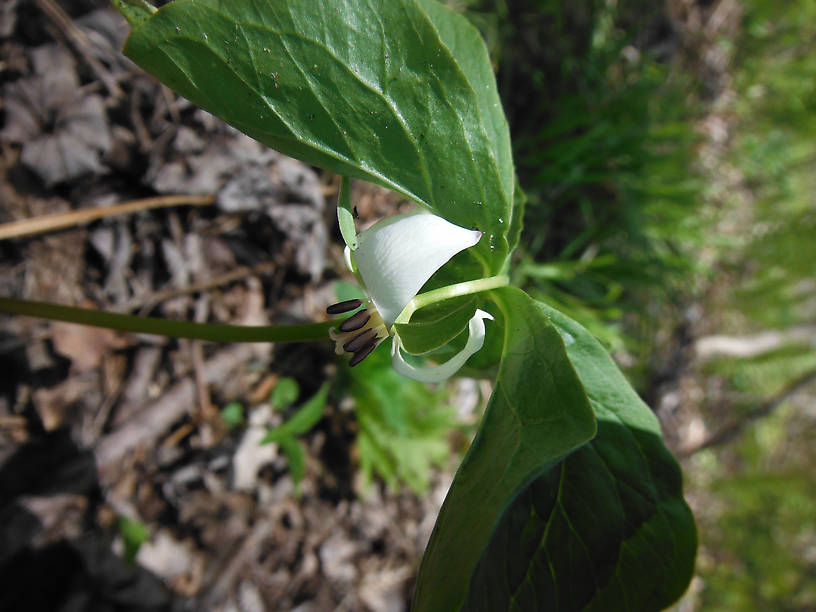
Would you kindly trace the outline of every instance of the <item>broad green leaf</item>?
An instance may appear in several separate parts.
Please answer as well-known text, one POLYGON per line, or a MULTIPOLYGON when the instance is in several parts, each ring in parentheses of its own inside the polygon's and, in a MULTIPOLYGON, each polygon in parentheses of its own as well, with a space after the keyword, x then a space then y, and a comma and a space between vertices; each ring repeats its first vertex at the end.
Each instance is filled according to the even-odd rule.
POLYGON ((419 0, 422 6, 428 14, 437 29, 440 37, 458 63, 470 83, 474 85, 480 112, 488 136, 494 145, 499 163, 504 164, 500 175, 505 193, 513 193, 515 177, 512 167, 512 154, 509 130, 497 88, 493 84, 495 80, 488 52, 480 33, 464 18, 436 0, 419 0), (475 86, 484 83, 483 87, 475 86))
POLYGON ((588 394, 598 422, 598 436, 530 484, 507 508, 472 578, 466 610, 553 610, 642 611, 663 610, 683 593, 691 578, 696 550, 696 535, 693 517, 682 496, 680 469, 661 441, 659 425, 649 408, 642 402, 603 348, 584 328, 556 310, 542 304, 540 308, 557 328, 567 347, 568 354, 588 394))
POLYGON ((455 477, 436 524, 420 568, 414 600, 415 610, 458 610, 465 601, 471 577, 505 508, 519 491, 551 466, 592 438, 597 428, 588 399, 568 358, 563 341, 544 313, 529 296, 518 289, 508 287, 491 293, 502 313, 504 324, 504 350, 495 387, 477 435, 455 477))
POLYGON ((282 425, 276 428, 269 430, 260 443, 264 444, 272 442, 279 442, 284 439, 308 432, 321 418, 325 408, 329 387, 328 381, 319 389, 317 393, 308 400, 282 425))
POLYGON ((507 127, 483 42, 467 20, 427 0, 337 0, 330 3, 293 0, 258 2, 251 0, 174 0, 131 31, 124 52, 147 71, 195 103, 253 137, 286 154, 345 176, 360 178, 388 187, 418 202, 460 226, 479 228, 488 237, 475 248, 492 272, 500 270, 509 251, 507 238, 513 209, 514 174, 507 127))

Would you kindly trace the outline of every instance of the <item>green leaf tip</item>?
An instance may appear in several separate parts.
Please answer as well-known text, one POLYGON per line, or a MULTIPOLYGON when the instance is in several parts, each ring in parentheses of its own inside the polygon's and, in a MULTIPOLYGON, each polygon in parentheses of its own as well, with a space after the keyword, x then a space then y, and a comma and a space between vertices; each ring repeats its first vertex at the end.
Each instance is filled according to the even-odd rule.
POLYGON ((150 533, 147 527, 138 521, 122 516, 118 522, 118 530, 124 544, 124 557, 127 564, 132 566, 135 562, 136 556, 142 544, 150 539, 150 533))
POLYGON ((278 441, 279 446, 286 457, 296 496, 300 495, 299 485, 305 475, 306 455, 300 442, 294 438, 288 437, 278 441))
POLYGON ((232 401, 222 408, 220 415, 223 422, 229 428, 235 427, 241 424, 244 418, 244 412, 243 407, 240 402, 232 401))
MULTIPOLYGON (((501 270, 510 251, 508 238, 514 217, 513 200, 514 178, 509 132, 484 42, 464 18, 428 0, 338 0, 328 3, 279 0, 264 3, 251 0, 173 0, 132 31, 124 47, 125 55, 173 90, 253 138, 289 156, 349 178, 358 178, 388 188, 459 226, 482 231, 485 237, 472 252, 493 275, 501 270)), ((353 215, 343 212, 340 221, 349 229, 353 215)))
POLYGON ((158 9, 144 0, 110 0, 113 5, 126 19, 132 28, 138 27, 150 18, 158 9))
POLYGON ((300 389, 298 384, 292 377, 283 377, 278 382, 272 391, 269 400, 275 410, 282 411, 286 409, 298 400, 300 389))
POLYGON ((322 416, 325 409, 329 390, 329 383, 324 383, 315 395, 308 400, 294 413, 290 419, 280 426, 269 430, 259 444, 265 444, 276 442, 280 443, 282 440, 306 433, 315 426, 322 416))

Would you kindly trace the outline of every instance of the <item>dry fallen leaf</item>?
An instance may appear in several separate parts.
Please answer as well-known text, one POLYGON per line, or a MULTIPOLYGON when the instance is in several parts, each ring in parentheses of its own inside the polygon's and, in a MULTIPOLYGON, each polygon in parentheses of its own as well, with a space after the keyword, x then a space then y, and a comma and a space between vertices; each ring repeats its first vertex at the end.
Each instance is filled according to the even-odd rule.
POLYGON ((99 383, 98 377, 92 374, 78 374, 71 376, 54 386, 35 390, 32 395, 32 400, 43 427, 47 431, 54 431, 65 423, 69 407, 98 389, 99 383))
POLYGON ((79 372, 84 372, 99 366, 104 355, 110 351, 126 347, 129 343, 127 339, 113 330, 59 322, 54 322, 52 326, 52 339, 56 352, 72 360, 72 370, 79 372))
POLYGON ((18 503, 36 516, 40 523, 40 528, 32 543, 36 548, 41 546, 64 539, 78 538, 82 533, 84 514, 87 508, 88 502, 87 498, 81 495, 64 493, 55 495, 41 496, 27 496, 20 498, 18 503))
POLYGON ((100 174, 107 171, 99 158, 111 148, 111 141, 105 108, 101 97, 94 95, 84 96, 80 91, 73 58, 59 45, 44 45, 31 52, 36 75, 7 84, 3 89, 3 97, 6 114, 6 123, 0 134, 0 138, 23 145, 21 157, 22 163, 38 175, 48 186, 89 173, 100 174))
POLYGON ((17 9, 18 0, 4 0, 4 2, 0 3, 0 37, 8 37, 13 33, 16 25, 17 9))

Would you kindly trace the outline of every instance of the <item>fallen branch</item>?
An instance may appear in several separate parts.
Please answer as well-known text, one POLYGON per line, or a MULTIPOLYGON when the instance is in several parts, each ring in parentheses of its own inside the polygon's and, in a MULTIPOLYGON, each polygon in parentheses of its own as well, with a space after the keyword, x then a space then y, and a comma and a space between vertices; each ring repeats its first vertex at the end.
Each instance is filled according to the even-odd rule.
MULTIPOLYGON (((130 452, 139 448, 153 447, 161 436, 177 421, 184 417, 195 403, 196 387, 192 377, 188 377, 173 386, 156 401, 144 406, 136 415, 123 425, 99 440, 94 449, 99 475, 111 474, 114 467, 130 452)), ((203 364, 203 378, 207 384, 219 386, 234 376, 235 371, 252 357, 255 349, 250 345, 236 345, 217 353, 203 364)))
POLYGON ((681 457, 687 457, 704 449, 724 444, 732 440, 754 422, 769 415, 780 405, 797 393, 812 383, 816 382, 816 368, 805 373, 790 383, 777 394, 761 403, 757 408, 739 416, 723 426, 699 443, 685 449, 681 449, 678 454, 681 457))
POLYGON ((746 336, 736 336, 716 335, 704 337, 696 341, 694 347, 697 358, 701 361, 708 361, 718 357, 751 358, 759 356, 781 348, 789 344, 805 344, 810 343, 816 345, 816 325, 802 325, 785 330, 773 331, 768 331, 746 336))
POLYGON ((180 288, 175 288, 161 291, 147 295, 141 295, 133 297, 122 305, 114 309, 119 312, 127 312, 140 311, 140 314, 145 315, 156 306, 162 302, 184 295, 195 293, 200 293, 253 276, 261 276, 271 274, 279 267, 275 262, 262 262, 254 266, 244 266, 236 268, 226 273, 180 288))
POLYGON ((111 96, 116 99, 121 99, 124 95, 116 80, 99 60, 95 57, 91 49, 92 44, 85 33, 74 24, 70 16, 57 4, 52 0, 35 0, 40 9, 59 29, 68 41, 103 84, 111 96))
POLYGON ((170 195, 147 198, 125 202, 111 206, 97 207, 43 216, 11 222, 0 225, 0 240, 29 236, 62 229, 84 225, 99 219, 117 215, 128 214, 154 208, 169 207, 186 205, 191 206, 203 206, 212 204, 215 200, 214 196, 170 195))

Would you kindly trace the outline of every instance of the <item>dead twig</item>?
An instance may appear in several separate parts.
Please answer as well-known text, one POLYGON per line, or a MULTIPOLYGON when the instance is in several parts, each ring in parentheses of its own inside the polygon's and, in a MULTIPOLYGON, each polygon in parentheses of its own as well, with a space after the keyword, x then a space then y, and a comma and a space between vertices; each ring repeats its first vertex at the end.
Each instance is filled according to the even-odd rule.
POLYGON ((142 315, 146 314, 161 302, 184 295, 203 292, 253 276, 259 276, 270 274, 275 271, 277 265, 273 262, 264 262, 254 266, 246 266, 237 268, 219 276, 188 285, 187 287, 170 289, 144 296, 136 296, 115 310, 119 312, 131 312, 139 310, 142 315))
POLYGON ((13 415, 0 415, 0 446, 4 437, 14 443, 21 444, 27 440, 28 436, 27 422, 24 416, 13 415))
POLYGON ((116 80, 99 60, 93 54, 91 50, 92 44, 85 33, 74 24, 70 16, 58 5, 52 0, 36 0, 38 7, 54 24, 62 33, 71 46, 75 49, 105 87, 111 96, 116 99, 124 98, 124 93, 118 85, 116 80))
POLYGON ((803 325, 784 330, 767 330, 750 336, 731 336, 719 335, 703 337, 696 341, 694 347, 697 358, 701 361, 708 361, 720 357, 743 358, 755 358, 792 344, 816 344, 816 325, 803 325))
POLYGON ((790 383, 777 394, 763 402, 755 409, 734 419, 725 425, 699 443, 689 448, 683 449, 679 452, 679 457, 687 457, 707 448, 724 444, 732 440, 752 423, 771 414, 776 408, 795 394, 816 381, 816 368, 805 373, 790 383))
POLYGON ((194 426, 190 423, 185 423, 173 432, 163 441, 161 446, 164 448, 171 448, 175 446, 183 439, 194 431, 194 426))
MULTIPOLYGON (((196 386, 191 376, 173 386, 156 401, 143 407, 135 416, 122 426, 105 436, 96 444, 94 451, 99 472, 102 476, 110 476, 118 462, 126 456, 129 452, 138 448, 154 446, 159 438, 174 423, 188 414, 190 406, 195 404, 196 386)), ((213 385, 221 385, 230 378, 239 367, 253 356, 253 346, 248 345, 235 345, 219 352, 205 362, 203 370, 206 383, 213 385)))
POLYGON ((273 525, 271 521, 261 521, 254 526, 251 532, 243 541, 227 563, 219 573, 211 588, 204 596, 204 602, 211 605, 225 596, 231 589, 243 567, 254 557, 266 538, 272 533, 273 525))
MULTIPOLYGON (((197 412, 194 416, 194 421, 200 426, 208 421, 214 411, 210 399, 210 394, 206 379, 204 372, 204 354, 202 341, 190 341, 191 360, 193 365, 194 378, 196 385, 197 404, 198 408, 197 412)), ((202 296, 196 303, 194 320, 199 323, 205 322, 209 313, 209 300, 206 296, 202 296)))
POLYGON ((25 417, 14 415, 0 415, 0 429, 26 428, 26 421, 25 417))
POLYGON ((88 426, 88 433, 82 437, 86 440, 94 440, 98 439, 104 428, 110 416, 111 411, 121 395, 124 386, 123 382, 120 381, 115 390, 106 396, 97 413, 92 417, 88 426))
POLYGON ((117 215, 128 214, 154 208, 169 207, 185 205, 192 206, 203 206, 212 204, 215 200, 214 196, 171 195, 147 198, 126 202, 111 206, 97 207, 43 216, 11 222, 0 225, 0 240, 29 236, 76 226, 81 226, 99 219, 117 215))
MULTIPOLYGON (((134 89, 130 99, 130 119, 136 135, 139 145, 139 150, 144 153, 153 150, 153 140, 149 130, 146 125, 141 113, 141 96, 138 89, 134 89)), ((163 145, 175 130, 170 128, 157 140, 163 145)))
MULTIPOLYGON (((177 125, 181 123, 181 115, 175 104, 175 98, 173 93, 170 89, 163 85, 161 85, 160 89, 163 100, 167 108, 167 110, 173 122, 177 125)), ((158 112, 159 106, 157 105, 156 109, 158 112)), ((155 116, 154 121, 157 119, 155 116)))

